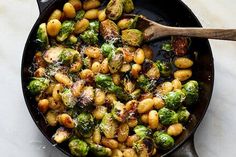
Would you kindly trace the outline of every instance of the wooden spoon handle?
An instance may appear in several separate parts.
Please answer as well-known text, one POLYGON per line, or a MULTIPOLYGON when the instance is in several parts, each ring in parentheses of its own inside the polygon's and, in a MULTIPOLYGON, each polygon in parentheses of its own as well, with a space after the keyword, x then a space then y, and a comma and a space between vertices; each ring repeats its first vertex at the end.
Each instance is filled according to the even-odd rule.
POLYGON ((165 29, 168 33, 170 35, 176 35, 192 37, 196 37, 212 39, 229 40, 231 40, 236 41, 236 29, 214 29, 196 28, 186 28, 170 27, 166 27, 166 29, 165 29))

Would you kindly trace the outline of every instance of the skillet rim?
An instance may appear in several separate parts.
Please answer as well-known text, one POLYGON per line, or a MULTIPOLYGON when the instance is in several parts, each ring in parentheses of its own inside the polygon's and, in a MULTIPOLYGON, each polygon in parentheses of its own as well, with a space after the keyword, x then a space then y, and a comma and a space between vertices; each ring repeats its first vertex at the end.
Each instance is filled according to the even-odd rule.
MULTIPOLYGON (((67 156, 71 156, 71 154, 64 149, 59 145, 54 143, 53 140, 46 133, 42 128, 38 122, 35 116, 31 110, 30 106, 32 106, 26 94, 25 83, 24 70, 25 66, 26 54, 27 47, 31 44, 31 40, 30 40, 38 25, 42 20, 46 14, 47 13, 42 11, 47 10, 47 9, 52 7, 57 1, 58 0, 54 0, 50 2, 48 2, 48 3, 44 10, 40 10, 40 11, 39 15, 30 32, 27 38, 23 52, 21 63, 21 80, 22 90, 25 102, 28 110, 34 122, 40 131, 48 141, 67 156)), ((163 157, 169 155, 173 153, 189 140, 193 140, 191 138, 202 121, 205 115, 210 103, 212 96, 214 85, 214 79, 215 75, 214 68, 214 60, 212 50, 210 45, 209 40, 206 39, 204 42, 206 45, 206 49, 208 49, 208 52, 210 56, 211 69, 209 70, 210 72, 211 79, 209 87, 210 87, 208 100, 205 104, 204 110, 199 117, 198 120, 193 128, 187 136, 180 142, 167 152, 166 152, 162 155, 163 157)), ((176 0, 178 3, 180 5, 190 14, 195 21, 198 27, 202 27, 201 23, 191 9, 181 0, 176 0)), ((40 5, 40 3, 37 4, 40 5)))

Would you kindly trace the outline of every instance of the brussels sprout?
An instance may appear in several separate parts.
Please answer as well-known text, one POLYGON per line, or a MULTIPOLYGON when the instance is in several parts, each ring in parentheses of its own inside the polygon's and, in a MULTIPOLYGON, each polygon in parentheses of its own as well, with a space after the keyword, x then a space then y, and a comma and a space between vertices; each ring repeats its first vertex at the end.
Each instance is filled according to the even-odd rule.
POLYGON ((57 47, 52 47, 50 48, 44 53, 43 58, 47 63, 53 63, 59 61, 60 56, 61 52, 65 49, 63 47, 59 46, 57 47))
POLYGON ((90 150, 95 156, 102 157, 110 156, 112 152, 111 153, 111 149, 105 147, 97 144, 90 144, 90 150))
POLYGON ((137 86, 146 92, 150 92, 150 91, 154 90, 157 84, 157 81, 155 80, 151 80, 146 77, 147 76, 141 75, 140 75, 137 80, 137 86))
POLYGON ((134 128, 134 132, 141 138, 143 138, 151 135, 152 132, 150 131, 152 130, 142 125, 138 125, 134 128))
POLYGON ((78 99, 79 106, 80 108, 84 108, 92 104, 93 100, 94 100, 94 96, 95 96, 93 87, 89 86, 83 88, 83 92, 81 94, 78 99))
POLYGON ((158 60, 156 63, 157 66, 159 70, 162 77, 169 77, 170 76, 172 72, 172 68, 170 63, 168 62, 166 62, 158 60))
POLYGON ((66 89, 61 93, 60 93, 62 101, 66 107, 71 108, 73 108, 76 104, 77 100, 76 99, 73 95, 71 90, 70 89, 66 89))
POLYGON ((107 139, 108 138, 114 138, 115 135, 118 128, 118 124, 117 123, 113 118, 111 113, 107 113, 103 118, 100 124, 100 128, 102 132, 103 132, 107 139))
POLYGON ((140 96, 141 94, 141 90, 139 89, 137 89, 130 94, 132 98, 132 99, 137 100, 140 96))
POLYGON ((152 156, 153 150, 154 152, 155 145, 154 141, 150 138, 148 137, 144 137, 144 138, 133 143, 133 147, 135 150, 139 155, 140 156, 142 156, 142 154, 146 154, 143 156, 152 156), (145 151, 147 152, 144 152, 145 151))
POLYGON ((170 125, 178 122, 178 116, 175 112, 175 111, 169 109, 164 107, 165 108, 161 108, 158 112, 160 123, 164 125, 170 125))
POLYGON ((147 59, 145 59, 143 64, 142 67, 142 72, 145 73, 146 76, 151 79, 158 79, 160 76, 160 72, 158 68, 155 63, 151 60, 147 59))
POLYGON ((115 119, 120 122, 123 122, 124 121, 126 117, 125 116, 125 105, 123 103, 116 101, 114 102, 113 103, 113 107, 111 112, 114 119, 115 119))
POLYGON ((99 32, 99 21, 95 21, 97 20, 90 22, 89 25, 89 29, 95 31, 95 32, 99 32))
POLYGON ((106 14, 108 18, 112 20, 116 20, 120 18, 123 12, 124 7, 123 2, 123 0, 110 0, 110 1, 107 6, 106 9, 106 14))
POLYGON ((43 24, 40 24, 38 29, 37 32, 37 39, 36 39, 38 43, 39 43, 41 48, 44 49, 46 49, 48 47, 49 43, 47 32, 46 25, 46 23, 41 23, 43 24))
POLYGON ((134 5, 133 0, 124 0, 124 11, 125 13, 129 13, 133 11, 134 9, 134 5))
POLYGON ((76 55, 79 55, 79 52, 73 49, 67 48, 63 49, 64 50, 60 53, 59 57, 59 61, 60 61, 64 64, 69 64, 73 62, 76 55))
POLYGON ((97 74, 95 78, 96 86, 103 89, 108 91, 117 95, 117 97, 121 100, 127 101, 131 99, 131 96, 124 91, 121 87, 115 85, 112 81, 112 80, 111 76, 106 75, 102 74, 97 74))
POLYGON ((33 78, 33 79, 29 84, 27 87, 28 90, 33 94, 40 94, 38 93, 42 92, 48 88, 50 82, 51 81, 45 78, 33 78))
POLYGON ((86 30, 88 31, 84 31, 81 35, 80 33, 80 38, 87 44, 94 44, 98 43, 98 33, 93 30, 86 30))
POLYGON ((82 136, 86 138, 91 136, 93 133, 93 131, 95 127, 94 119, 92 115, 90 113, 86 113, 84 112, 80 114, 79 114, 77 118, 78 124, 77 123, 77 128, 79 132, 82 136))
POLYGON ((52 138, 54 138, 52 139, 58 143, 60 143, 64 142, 64 141, 69 139, 71 134, 68 130, 63 127, 61 127, 57 129, 55 134, 54 134, 52 138))
POLYGON ((135 88, 135 83, 132 82, 129 76, 126 75, 124 79, 123 80, 124 89, 126 92, 131 94, 134 90, 135 88))
POLYGON ((102 52, 103 56, 108 57, 111 52, 115 50, 115 48, 113 44, 111 43, 104 43, 101 47, 102 52))
POLYGON ((60 42, 62 42, 69 37, 70 34, 74 31, 74 27, 75 23, 74 21, 67 21, 69 20, 65 21, 62 23, 61 29, 57 36, 57 40, 60 42))
POLYGON ((197 102, 199 95, 198 82, 193 80, 190 81, 183 85, 182 91, 184 92, 186 96, 185 103, 188 107, 189 106, 197 102))
POLYGON ((88 144, 83 141, 79 139, 73 139, 71 142, 70 140, 69 147, 71 154, 77 157, 83 157, 87 156, 89 149, 89 148, 88 144))
POLYGON ((139 46, 141 45, 143 40, 143 36, 142 32, 137 29, 126 29, 128 30, 123 30, 122 33, 122 40, 123 44, 129 45, 132 46, 139 46))
POLYGON ((175 143, 173 138, 169 135, 167 133, 156 131, 153 135, 154 141, 158 147, 164 150, 166 150, 171 149, 174 145, 175 143))
POLYGON ((188 110, 187 111, 186 107, 182 107, 177 111, 178 119, 179 122, 184 124, 185 123, 188 121, 190 114, 188 110))
POLYGON ((120 38, 119 29, 117 25, 112 21, 108 19, 106 20, 101 22, 100 29, 101 36, 107 41, 114 42, 118 41, 120 38))
POLYGON ((167 108, 169 109, 176 110, 180 107, 182 103, 185 99, 185 94, 180 90, 175 90, 177 91, 172 91, 166 94, 163 98, 165 102, 167 108))
POLYGON ((123 54, 122 52, 117 50, 118 51, 113 51, 109 54, 108 59, 108 63, 109 69, 111 73, 115 73, 119 71, 119 70, 123 64, 123 54))
POLYGON ((76 14, 75 20, 78 20, 76 21, 83 19, 85 14, 85 11, 83 10, 79 10, 76 14))

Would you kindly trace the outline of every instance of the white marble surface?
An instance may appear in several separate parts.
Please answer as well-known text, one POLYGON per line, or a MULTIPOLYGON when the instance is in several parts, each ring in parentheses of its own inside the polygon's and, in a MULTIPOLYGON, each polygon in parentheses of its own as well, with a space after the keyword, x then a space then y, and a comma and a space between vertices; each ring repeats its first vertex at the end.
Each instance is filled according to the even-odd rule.
MULTIPOLYGON (((20 74, 20 67, 23 48, 29 32, 31 28, 38 16, 38 8, 35 0, 1 0, 0 5, 0 90, 0 150, 0 156, 7 157, 23 156, 26 157, 65 157, 63 154, 50 145, 37 128, 30 116, 25 105, 21 89, 20 74)), ((236 89, 235 81, 236 75, 236 42, 213 41, 212 39, 211 44, 214 55, 215 63, 215 85, 212 100, 210 106, 204 119, 197 131, 195 137, 195 142, 197 151, 201 157, 236 157, 235 143, 236 139, 236 101, 235 97, 236 89)), ((236 5, 235 0, 183 0, 195 13, 205 27, 224 28, 236 28, 236 5)))

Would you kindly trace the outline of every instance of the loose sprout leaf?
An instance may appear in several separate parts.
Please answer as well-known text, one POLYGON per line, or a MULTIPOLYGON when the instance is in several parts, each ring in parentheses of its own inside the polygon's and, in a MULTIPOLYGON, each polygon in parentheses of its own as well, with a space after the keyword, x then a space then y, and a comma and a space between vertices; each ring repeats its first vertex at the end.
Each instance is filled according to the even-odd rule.
POLYGON ((173 50, 173 48, 171 44, 172 43, 163 43, 161 49, 165 51, 169 52, 173 50))

